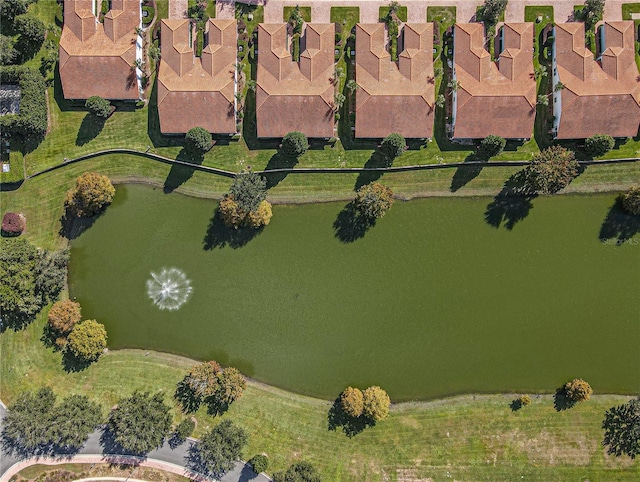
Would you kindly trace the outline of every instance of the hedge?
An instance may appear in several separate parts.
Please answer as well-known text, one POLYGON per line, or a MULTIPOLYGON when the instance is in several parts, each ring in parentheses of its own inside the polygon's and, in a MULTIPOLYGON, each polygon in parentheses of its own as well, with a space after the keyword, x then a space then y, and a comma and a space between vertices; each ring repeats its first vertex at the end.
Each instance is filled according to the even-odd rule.
POLYGON ((27 141, 39 141, 44 137, 48 124, 48 118, 46 98, 47 87, 44 79, 37 70, 21 66, 6 66, 0 68, 0 83, 19 83, 21 91, 19 114, 10 114, 0 117, 0 127, 11 136, 17 134, 27 141))

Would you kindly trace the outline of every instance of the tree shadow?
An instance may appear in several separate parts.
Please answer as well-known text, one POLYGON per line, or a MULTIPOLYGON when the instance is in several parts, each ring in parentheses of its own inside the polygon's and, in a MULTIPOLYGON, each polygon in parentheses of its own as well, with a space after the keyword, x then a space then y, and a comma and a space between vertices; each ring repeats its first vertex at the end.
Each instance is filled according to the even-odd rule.
POLYGON ((247 482, 256 478, 259 476, 249 464, 244 464, 244 465, 241 471, 238 481, 241 482, 247 482))
POLYGON ((346 414, 342 408, 339 396, 334 402, 328 413, 327 422, 328 420, 328 431, 335 431, 339 428, 341 428, 347 437, 351 438, 357 435, 363 431, 369 426, 373 426, 375 424, 367 419, 363 416, 357 417, 353 417, 346 414))
POLYGON ((97 137, 101 132, 105 124, 105 120, 89 113, 87 113, 82 122, 78 131, 76 142, 76 146, 83 146, 97 137))
POLYGON ((455 192, 463 187, 478 176, 486 164, 486 160, 481 159, 472 153, 465 158, 464 163, 468 163, 468 165, 463 165, 458 167, 452 178, 450 189, 451 192, 455 192))
POLYGON ((524 182, 524 171, 519 171, 511 176, 505 183, 502 189, 488 206, 485 212, 485 221, 493 227, 498 228, 502 225, 508 230, 512 230, 516 224, 526 218, 533 206, 531 201, 536 198, 537 194, 527 189, 524 182))
POLYGON ((70 373, 75 373, 80 372, 88 368, 93 362, 83 359, 76 356, 69 350, 64 350, 62 358, 62 365, 65 372, 70 373))
POLYGON ((510 402, 509 406, 512 411, 512 412, 516 412, 520 410, 523 407, 523 403, 522 402, 518 397, 510 402))
MULTIPOLYGON (((291 169, 298 163, 298 159, 293 156, 288 156, 278 150, 270 159, 265 169, 267 171, 277 169, 291 169)), ((267 182, 267 189, 274 187, 280 182, 285 179, 288 174, 287 172, 272 172, 274 173, 262 172, 267 182)))
POLYGON ((55 352, 61 351, 61 345, 55 342, 58 338, 62 338, 59 332, 54 329, 46 322, 43 329, 43 333, 40 340, 46 348, 52 349, 55 352))
MULTIPOLYGON (((378 150, 375 150, 365 164, 363 168, 372 169, 380 169, 390 167, 393 162, 378 150)), ((365 185, 378 180, 384 173, 383 169, 378 171, 362 171, 357 178, 354 189, 356 190, 365 185)))
POLYGON ((565 410, 567 410, 575 406, 576 402, 570 398, 568 396, 564 387, 564 386, 557 389, 554 396, 554 409, 559 412, 565 410))
POLYGON ((173 433, 169 438, 167 442, 169 446, 172 450, 174 450, 178 447, 186 443, 186 439, 183 439, 175 433, 173 433))
POLYGON ((203 250, 212 250, 215 248, 223 248, 228 246, 234 249, 240 248, 244 246, 250 241, 261 233, 264 227, 256 228, 245 226, 237 228, 227 227, 224 223, 217 209, 214 214, 209 223, 203 242, 203 250))
POLYGON ((634 238, 636 234, 640 233, 640 216, 630 214, 624 211, 620 197, 619 196, 609 210, 600 229, 599 238, 603 243, 606 242, 620 246, 634 238))
POLYGON ((70 457, 79 453, 82 447, 70 446, 61 446, 54 443, 39 444, 35 447, 25 447, 20 441, 8 436, 4 431, 0 437, 0 446, 2 447, 3 455, 14 455, 20 459, 25 459, 35 457, 42 457, 44 456, 56 459, 61 459, 70 457))
POLYGON ((227 412, 229 408, 229 404, 213 400, 207 400, 207 414, 215 417, 216 416, 222 415, 227 412))
MULTIPOLYGON (((195 169, 191 167, 177 164, 172 164, 170 171, 165 180, 163 187, 163 191, 167 194, 172 192, 186 182, 193 176, 195 169)), ((183 148, 175 159, 177 160, 196 165, 201 165, 203 161, 204 157, 202 154, 192 153, 185 148, 183 148)))
POLYGON ((59 235, 69 240, 75 239, 92 226, 101 215, 102 213, 89 217, 81 217, 74 214, 71 210, 67 208, 61 219, 61 226, 59 231, 59 235))
POLYGON ((363 237, 370 228, 375 226, 376 220, 363 216, 356 207, 354 202, 349 202, 338 215, 333 224, 335 235, 342 243, 351 243, 363 237))
POLYGON ((187 414, 196 412, 199 408, 201 404, 200 400, 195 394, 192 388, 187 384, 186 377, 177 384, 176 389, 174 393, 174 398, 180 403, 183 412, 187 414))
POLYGON ((191 444, 184 458, 184 464, 186 468, 194 472, 219 479, 224 475, 224 472, 220 473, 210 471, 207 467, 206 461, 204 461, 202 457, 199 449, 198 444, 191 444))

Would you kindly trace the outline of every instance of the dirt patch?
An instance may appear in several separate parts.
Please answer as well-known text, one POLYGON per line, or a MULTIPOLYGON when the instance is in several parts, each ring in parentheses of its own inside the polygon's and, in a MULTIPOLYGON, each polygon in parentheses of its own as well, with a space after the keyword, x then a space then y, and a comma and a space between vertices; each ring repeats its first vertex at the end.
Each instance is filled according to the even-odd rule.
POLYGON ((417 474, 417 469, 413 468, 401 468, 396 470, 397 482, 433 482, 433 479, 428 477, 426 478, 420 478, 417 474))

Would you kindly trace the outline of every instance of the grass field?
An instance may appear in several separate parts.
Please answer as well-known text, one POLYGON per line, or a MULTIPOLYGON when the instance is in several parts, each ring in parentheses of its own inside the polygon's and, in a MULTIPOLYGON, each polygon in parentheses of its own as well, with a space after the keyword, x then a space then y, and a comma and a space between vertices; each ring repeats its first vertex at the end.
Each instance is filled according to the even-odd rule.
MULTIPOLYGON (((196 437, 223 418, 231 418, 250 432, 250 443, 244 454, 245 459, 263 451, 269 455, 272 470, 278 470, 297 459, 311 460, 321 471, 325 480, 377 481, 382 480, 413 480, 430 477, 438 481, 450 477, 460 480, 538 480, 636 480, 640 472, 640 464, 625 458, 615 459, 606 455, 600 445, 602 434, 600 426, 605 409, 629 399, 621 396, 598 395, 570 410, 559 412, 554 411, 552 396, 533 396, 533 404, 513 413, 508 406, 515 395, 466 396, 426 403, 410 403, 393 406, 389 419, 349 439, 340 430, 328 431, 327 415, 330 402, 296 395, 256 383, 250 383, 244 395, 223 417, 213 418, 202 409, 197 413, 198 425, 196 437)), ((49 383, 58 394, 85 393, 102 405, 104 414, 118 399, 134 390, 163 390, 169 400, 175 386, 192 362, 183 358, 152 352, 125 350, 109 353, 85 371, 67 373, 62 368, 61 355, 45 348, 40 341, 45 318, 41 317, 23 332, 6 332, 0 336, 0 347, 3 359, 11 362, 2 364, 0 395, 5 404, 12 402, 20 391, 49 383)), ((175 407, 176 421, 181 417, 175 407)))

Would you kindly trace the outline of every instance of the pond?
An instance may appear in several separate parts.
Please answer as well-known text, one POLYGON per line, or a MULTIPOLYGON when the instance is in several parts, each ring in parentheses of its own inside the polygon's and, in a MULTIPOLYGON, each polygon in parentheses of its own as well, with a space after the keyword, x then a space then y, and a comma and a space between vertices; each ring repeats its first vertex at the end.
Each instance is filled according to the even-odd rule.
POLYGON ((114 202, 91 227, 71 243, 70 293, 81 303, 84 318, 94 318, 106 325, 111 349, 131 347, 172 352, 203 360, 210 359, 236 366, 252 378, 296 392, 332 399, 346 386, 382 385, 394 400, 427 399, 467 392, 550 392, 573 376, 588 380, 597 392, 637 393, 640 389, 640 233, 621 245, 600 240, 600 228, 614 202, 615 195, 563 196, 535 199, 528 215, 511 229, 493 227, 484 219, 490 198, 434 198, 396 203, 384 219, 354 242, 341 242, 332 227, 345 203, 274 207, 272 223, 242 247, 223 246, 218 230, 210 226, 216 203, 138 185, 118 186, 114 202))

